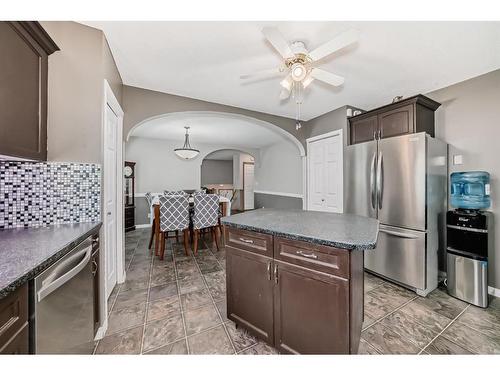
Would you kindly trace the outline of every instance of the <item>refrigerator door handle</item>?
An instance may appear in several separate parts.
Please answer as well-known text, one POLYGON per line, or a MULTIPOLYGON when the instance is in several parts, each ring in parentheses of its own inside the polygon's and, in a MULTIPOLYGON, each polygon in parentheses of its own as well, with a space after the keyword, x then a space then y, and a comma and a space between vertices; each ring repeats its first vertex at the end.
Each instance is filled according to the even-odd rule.
POLYGON ((371 205, 373 209, 376 209, 376 190, 375 185, 376 183, 375 178, 376 180, 375 174, 376 152, 374 152, 372 157, 370 171, 370 187, 371 205))
POLYGON ((377 163, 376 181, 377 189, 377 194, 378 208, 382 210, 382 201, 384 184, 383 167, 383 156, 382 152, 379 152, 377 163))
POLYGON ((396 231, 388 230, 383 228, 379 228, 379 231, 384 233, 398 237, 409 239, 418 239, 419 237, 415 235, 411 234, 398 232, 396 231))

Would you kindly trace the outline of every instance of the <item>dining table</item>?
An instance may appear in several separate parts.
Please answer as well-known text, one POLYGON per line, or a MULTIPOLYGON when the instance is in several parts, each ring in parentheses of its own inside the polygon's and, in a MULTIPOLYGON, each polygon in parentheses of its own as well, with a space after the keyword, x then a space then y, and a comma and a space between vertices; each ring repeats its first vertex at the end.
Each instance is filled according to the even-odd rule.
MULTIPOLYGON (((160 240, 160 211, 159 198, 161 194, 152 194, 152 208, 155 226, 154 230, 155 246, 155 254, 158 255, 159 246, 160 240)), ((219 200, 220 210, 223 216, 230 216, 231 212, 231 202, 228 198, 223 196, 219 196, 219 200)), ((194 198, 191 194, 188 198, 190 205, 194 204, 194 198)))

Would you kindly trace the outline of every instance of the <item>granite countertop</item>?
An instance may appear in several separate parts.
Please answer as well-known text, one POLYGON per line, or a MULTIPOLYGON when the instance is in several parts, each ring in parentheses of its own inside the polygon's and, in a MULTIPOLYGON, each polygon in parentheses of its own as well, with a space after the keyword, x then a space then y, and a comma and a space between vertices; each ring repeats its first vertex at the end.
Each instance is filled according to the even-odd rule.
POLYGON ((365 250, 374 249, 377 241, 379 224, 378 220, 350 214, 341 214, 299 210, 284 210, 263 208, 222 218, 222 223, 232 227, 280 236, 281 237, 352 250, 365 250))
POLYGON ((101 222, 91 223, 63 224, 43 227, 31 228, 8 229, 0 230, 0 298, 4 297, 21 285, 39 274, 94 232, 100 228, 101 222))

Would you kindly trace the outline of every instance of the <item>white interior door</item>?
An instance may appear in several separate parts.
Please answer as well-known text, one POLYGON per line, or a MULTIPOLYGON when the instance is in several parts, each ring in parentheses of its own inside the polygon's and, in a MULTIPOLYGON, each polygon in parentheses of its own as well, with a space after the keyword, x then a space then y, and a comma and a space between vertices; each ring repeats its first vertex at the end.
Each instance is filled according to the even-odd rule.
POLYGON ((117 155, 117 139, 118 117, 108 104, 106 106, 105 124, 104 135, 104 183, 105 187, 104 192, 104 213, 103 217, 105 236, 105 262, 106 298, 108 298, 117 282, 117 238, 116 211, 117 183, 117 165, 116 161, 117 155))
POLYGON ((308 178, 308 210, 331 212, 343 212, 343 154, 342 131, 338 131, 312 138, 307 140, 308 152, 308 178))
POLYGON ((243 163, 243 177, 244 199, 244 210, 254 209, 254 163, 243 163))

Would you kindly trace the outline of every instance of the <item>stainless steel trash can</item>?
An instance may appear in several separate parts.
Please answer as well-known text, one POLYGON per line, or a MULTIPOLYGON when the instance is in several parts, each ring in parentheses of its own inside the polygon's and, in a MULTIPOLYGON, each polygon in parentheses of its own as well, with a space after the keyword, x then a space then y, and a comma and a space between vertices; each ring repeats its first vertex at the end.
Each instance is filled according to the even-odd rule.
POLYGON ((455 297, 480 307, 488 307, 488 302, 487 269, 488 262, 483 260, 478 260, 463 256, 453 254, 448 252, 447 257, 447 283, 448 293, 455 297))

